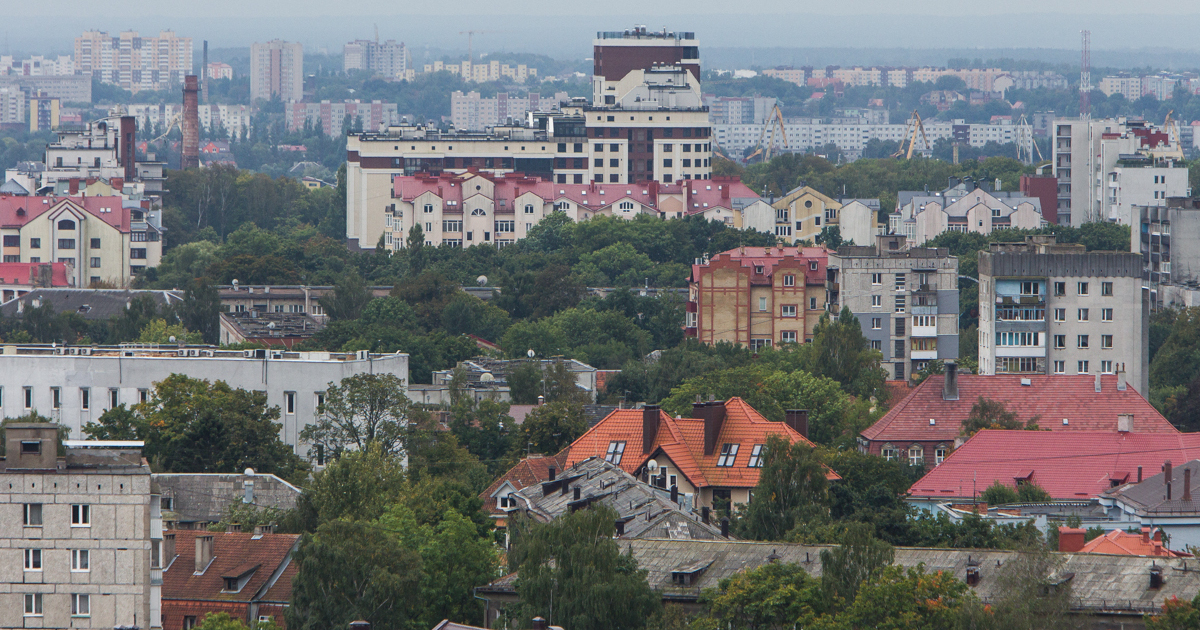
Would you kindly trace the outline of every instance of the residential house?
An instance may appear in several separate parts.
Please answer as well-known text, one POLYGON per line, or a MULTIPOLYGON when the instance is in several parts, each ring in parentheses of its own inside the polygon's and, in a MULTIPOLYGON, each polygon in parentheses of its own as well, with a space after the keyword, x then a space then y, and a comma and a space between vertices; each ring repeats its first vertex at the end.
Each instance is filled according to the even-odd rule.
POLYGON ((814 241, 824 228, 837 227, 843 242, 866 246, 874 242, 874 236, 883 230, 878 220, 879 199, 834 199, 808 186, 801 186, 789 192, 781 198, 770 202, 772 211, 770 215, 757 215, 751 223, 750 217, 744 222, 745 227, 773 233, 789 242, 800 240, 814 241))
POLYGON ((568 451, 565 449, 555 456, 533 455, 524 458, 496 480, 479 495, 483 503, 483 510, 489 514, 497 528, 506 528, 509 509, 517 507, 517 499, 513 494, 525 488, 556 479, 558 472, 565 470, 568 451))
POLYGON ((269 508, 285 511, 294 508, 301 492, 299 488, 272 474, 256 473, 250 468, 248 473, 155 473, 151 478, 158 488, 164 525, 167 529, 205 530, 208 526, 224 520, 231 505, 237 503, 249 504, 259 508, 269 508))
MULTIPOLYGON (((1168 453, 1169 457, 1161 467, 1147 469, 1145 478, 1132 478, 1121 484, 1106 490, 1099 497, 1100 504, 1108 509, 1111 516, 1122 527, 1134 526, 1157 527, 1168 534, 1173 547, 1180 549, 1189 545, 1200 546, 1200 497, 1194 497, 1191 482, 1200 472, 1200 461, 1195 461, 1196 453, 1191 451, 1184 453, 1168 453), (1171 459, 1181 463, 1172 467, 1171 459)), ((1193 434, 1183 434, 1185 438, 1193 434)))
POLYGON ((975 182, 970 178, 950 178, 950 186, 942 191, 899 191, 898 196, 898 208, 889 219, 889 233, 906 235, 911 245, 921 245, 947 231, 988 234, 997 229, 1037 229, 1045 224, 1042 214, 1041 201, 1038 197, 1027 197, 1023 192, 994 190, 988 183, 975 182))
POLYGON ((1063 526, 1059 528, 1059 552, 1095 553, 1100 554, 1181 558, 1193 557, 1193 554, 1169 549, 1163 539, 1163 530, 1155 527, 1151 535, 1151 527, 1142 527, 1140 533, 1133 533, 1117 529, 1110 531, 1104 535, 1085 541, 1087 530, 1063 526))
MULTIPOLYGON (((1110 431, 1117 429, 1119 420, 1131 423, 1125 430, 1138 434, 1153 434, 1172 437, 1180 434, 1141 394, 1124 383, 1121 375, 981 375, 959 374, 955 364, 947 363, 945 374, 931 375, 879 420, 859 435, 859 451, 924 466, 929 470, 940 467, 964 438, 963 425, 980 399, 1003 403, 1021 422, 1037 419, 1039 427, 1053 432, 1110 431)), ((973 496, 968 485, 965 497, 973 496)))

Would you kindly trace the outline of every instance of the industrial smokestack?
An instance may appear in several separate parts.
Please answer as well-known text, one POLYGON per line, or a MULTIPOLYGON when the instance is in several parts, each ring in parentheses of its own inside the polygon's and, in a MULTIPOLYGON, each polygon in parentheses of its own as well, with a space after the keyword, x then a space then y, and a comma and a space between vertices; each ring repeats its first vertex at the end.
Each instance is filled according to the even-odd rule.
POLYGON ((183 105, 184 109, 181 126, 182 132, 181 157, 181 169, 194 168, 199 167, 199 141, 198 132, 199 128, 198 111, 198 83, 196 75, 186 75, 183 90, 183 105))
POLYGON ((202 97, 204 104, 209 104, 209 71, 208 67, 209 63, 208 58, 208 44, 207 40, 203 40, 203 53, 201 73, 202 97))

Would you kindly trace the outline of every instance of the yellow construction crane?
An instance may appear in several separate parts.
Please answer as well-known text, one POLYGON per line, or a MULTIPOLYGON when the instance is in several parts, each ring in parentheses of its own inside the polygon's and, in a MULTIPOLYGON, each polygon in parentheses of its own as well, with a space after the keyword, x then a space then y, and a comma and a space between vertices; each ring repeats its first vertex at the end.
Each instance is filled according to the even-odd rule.
POLYGON ((180 112, 175 114, 167 124, 163 133, 158 137, 148 141, 148 144, 153 144, 167 137, 167 136, 176 125, 180 124, 182 112, 180 112))
POLYGON ((905 140, 901 142, 900 147, 891 157, 897 158, 903 156, 907 159, 911 159, 914 150, 918 131, 923 141, 924 151, 932 151, 932 146, 928 140, 926 133, 924 129, 922 120, 917 110, 914 110, 908 126, 905 140), (904 146, 904 141, 908 141, 908 148, 906 153, 904 146))
POLYGON ((780 108, 776 105, 769 116, 766 124, 761 131, 755 151, 745 158, 747 163, 755 157, 762 155, 764 163, 770 160, 774 152, 776 128, 778 130, 782 140, 782 148, 787 148, 787 141, 783 118, 780 108), (764 146, 764 139, 768 140, 764 146), (768 129, 770 134, 768 139, 768 129))
POLYGON ((1183 150, 1181 140, 1181 133, 1177 121, 1172 120, 1173 108, 1167 114, 1163 124, 1163 130, 1168 136, 1168 146, 1164 148, 1152 147, 1149 151, 1150 155, 1156 159, 1164 159, 1183 160, 1185 156, 1183 150))

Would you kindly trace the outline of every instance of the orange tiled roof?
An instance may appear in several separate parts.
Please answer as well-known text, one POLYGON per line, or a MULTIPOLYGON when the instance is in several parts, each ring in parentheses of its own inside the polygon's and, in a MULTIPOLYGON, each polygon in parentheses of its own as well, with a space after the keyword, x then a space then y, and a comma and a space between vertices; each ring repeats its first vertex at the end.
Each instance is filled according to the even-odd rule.
POLYGON ((507 482, 517 490, 549 479, 549 469, 552 465, 561 473, 566 467, 567 451, 565 450, 554 456, 539 456, 528 457, 522 460, 497 479, 478 496, 484 501, 483 510, 499 518, 505 516, 506 512, 498 508, 497 501, 492 495, 507 482))
MULTIPOLYGON (((765 444, 769 435, 779 435, 793 443, 800 441, 812 444, 786 423, 769 421, 740 398, 734 397, 724 403, 725 416, 716 439, 717 446, 711 456, 704 453, 704 420, 692 418, 673 418, 659 409, 657 431, 649 452, 643 452, 643 409, 620 409, 611 413, 573 443, 570 447, 566 465, 572 466, 591 457, 605 458, 610 442, 625 442, 625 450, 618 465, 627 472, 635 475, 650 458, 661 452, 671 460, 679 471, 696 487, 750 488, 757 484, 760 468, 747 467, 754 445, 765 444), (717 466, 722 444, 738 444, 739 448, 733 466, 717 466)), ((829 478, 840 478, 830 470, 829 478)))
MULTIPOLYGON (((291 534, 267 534, 255 539, 252 533, 216 533, 194 530, 170 530, 175 536, 176 557, 163 559, 170 565, 163 571, 162 600, 191 600, 245 602, 253 600, 260 590, 269 583, 271 577, 281 564, 287 561, 300 536, 291 534), (199 536, 213 536, 213 559, 203 574, 195 575, 195 539, 199 536), (237 593, 224 592, 224 577, 245 572, 248 564, 257 566, 247 584, 237 593)), ((277 601, 290 601, 290 593, 283 593, 278 580, 270 588, 277 601)))
POLYGON ((1080 551, 1086 553, 1094 553, 1114 555, 1154 556, 1167 557, 1192 557, 1188 553, 1167 549, 1158 538, 1159 531, 1155 533, 1156 539, 1146 539, 1149 537, 1120 530, 1113 530, 1107 534, 1087 542, 1080 551))

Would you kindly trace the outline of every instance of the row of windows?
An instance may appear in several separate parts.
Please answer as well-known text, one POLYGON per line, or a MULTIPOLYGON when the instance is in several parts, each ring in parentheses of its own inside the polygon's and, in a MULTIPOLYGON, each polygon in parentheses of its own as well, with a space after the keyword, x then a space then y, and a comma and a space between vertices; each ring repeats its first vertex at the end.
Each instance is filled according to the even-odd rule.
MULTIPOLYGON (((797 317, 797 305, 781 305, 781 317, 797 317)), ((767 312, 768 308, 768 298, 764 297, 759 297, 759 312, 767 312)), ((818 310, 817 297, 809 297, 809 310, 818 310)))
POLYGON ((1041 347, 1041 333, 1037 332, 998 332, 996 335, 996 346, 1023 347, 1041 347))
MULTIPOLYGON (((1079 308, 1077 311, 1077 321, 1082 322, 1090 321, 1090 308, 1079 308)), ((1113 322, 1114 308, 1101 308, 1101 321, 1108 322, 1113 322)), ((1054 308, 1054 322, 1066 322, 1066 308, 1054 308)))
MULTIPOLYGON (((1104 360, 1100 362, 1100 372, 1106 374, 1114 374, 1115 363, 1110 360, 1104 360)), ((1078 374, 1089 374, 1090 360, 1078 360, 1076 367, 1078 374)), ((1061 360, 1055 360, 1053 363, 1053 370, 1055 374, 1066 374, 1066 362, 1061 360)))
MULTIPOLYGON (((37 503, 29 503, 23 505, 23 525, 29 527, 39 527, 43 525, 43 504, 37 503)), ((71 504, 71 527, 90 527, 90 504, 71 504)), ((22 451, 26 453, 26 443, 22 442, 22 451)), ((32 442, 28 444, 36 444, 40 446, 40 442, 32 442)))
MULTIPOLYGON (((7 235, 3 237, 3 246, 8 247, 20 247, 19 235, 7 235)), ((75 239, 58 239, 58 249, 75 249, 76 243, 75 239)), ((41 249, 41 238, 30 238, 30 249, 41 249)), ((98 250, 101 246, 101 238, 90 238, 90 248, 98 250)), ((135 237, 134 240, 139 240, 135 237)))
MULTIPOLYGON (((924 448, 919 444, 912 444, 906 451, 910 465, 924 465, 924 448)), ((896 460, 900 459, 900 453, 898 449, 889 443, 882 446, 881 455, 888 461, 896 460)), ((934 450, 934 461, 935 465, 940 465, 945 459, 947 452, 947 447, 943 445, 938 445, 934 450)))
MULTIPOLYGON (((284 411, 288 414, 296 414, 296 392, 284 392, 284 411)), ((80 388, 80 410, 90 410, 92 401, 91 388, 80 388)), ((61 387, 50 387, 52 409, 61 409, 63 401, 61 387)), ((33 409, 33 387, 27 385, 23 390, 24 409, 29 410, 33 409)), ((119 389, 111 387, 108 391, 109 409, 119 406, 119 389)), ((150 390, 145 388, 138 388, 138 403, 147 403, 150 398, 150 390)), ((318 408, 324 404, 324 394, 319 391, 316 395, 316 404, 318 408)), ((0 386, 0 408, 4 407, 4 389, 0 386)), ((282 305, 276 305, 277 313, 282 309, 282 305)))
MULTIPOLYGON (((1077 282, 1076 294, 1080 296, 1086 296, 1090 294, 1090 283, 1085 281, 1077 282)), ((1113 282, 1104 280, 1101 284, 1101 296, 1113 296, 1113 282)), ((1054 296, 1066 296, 1066 282, 1056 281, 1054 284, 1054 296)))
MULTIPOLYGON (((1082 349, 1086 349, 1090 347, 1090 336, 1085 334, 1083 335, 1077 335, 1077 348, 1082 349)), ((1101 335, 1101 349, 1109 349, 1113 348, 1113 344, 1114 336, 1110 334, 1101 335)), ((1054 335, 1054 349, 1066 349, 1066 335, 1054 335)))
MULTIPOLYGON (((90 594, 70 594, 70 613, 72 617, 90 617, 90 594)), ((43 593, 28 593, 24 595, 24 616, 29 617, 43 617, 43 593)))
MULTIPOLYGON (((71 552, 71 565, 70 570, 73 572, 90 572, 90 550, 86 549, 73 549, 71 552)), ((43 549, 24 549, 24 570, 32 572, 43 571, 42 557, 43 549)))

